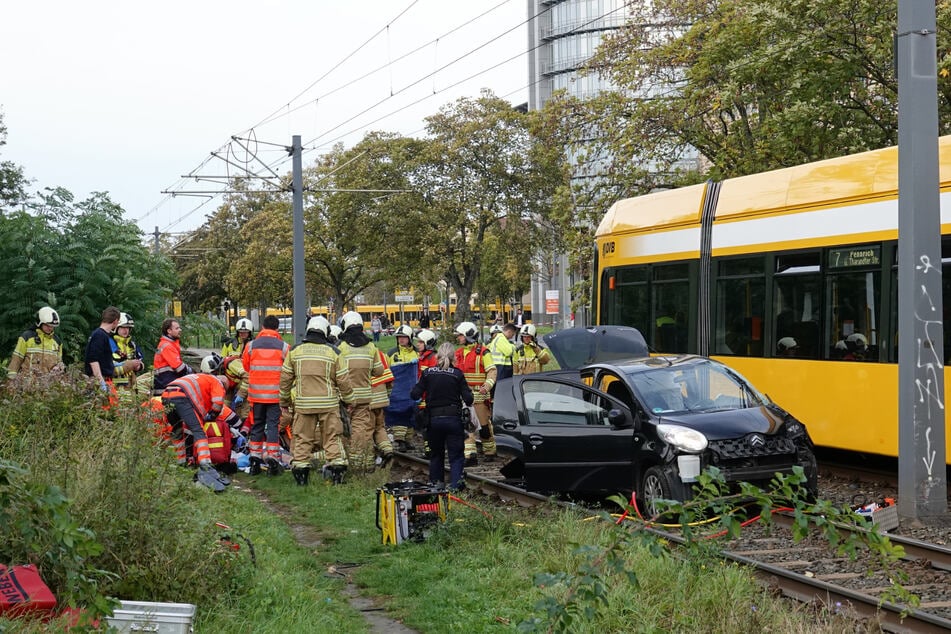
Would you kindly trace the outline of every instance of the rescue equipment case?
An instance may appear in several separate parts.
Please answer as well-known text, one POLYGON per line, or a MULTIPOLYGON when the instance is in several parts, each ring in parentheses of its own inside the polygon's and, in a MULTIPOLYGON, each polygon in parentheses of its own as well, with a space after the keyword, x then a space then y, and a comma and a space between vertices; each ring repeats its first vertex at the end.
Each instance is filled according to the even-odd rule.
POLYGON ((121 633, 138 632, 150 632, 160 634, 190 634, 194 631, 192 623, 197 606, 191 604, 126 601, 120 601, 120 607, 115 609, 112 617, 107 617, 108 625, 121 633))
POLYGON ((48 612, 55 608, 57 601, 55 597, 43 581, 34 565, 21 565, 10 567, 0 564, 0 614, 10 617, 19 616, 29 612, 44 611, 48 612))
POLYGON ((381 530, 383 544, 399 544, 407 540, 421 542, 435 525, 446 521, 448 514, 448 492, 444 489, 410 481, 387 483, 377 491, 377 504, 376 527, 381 530))

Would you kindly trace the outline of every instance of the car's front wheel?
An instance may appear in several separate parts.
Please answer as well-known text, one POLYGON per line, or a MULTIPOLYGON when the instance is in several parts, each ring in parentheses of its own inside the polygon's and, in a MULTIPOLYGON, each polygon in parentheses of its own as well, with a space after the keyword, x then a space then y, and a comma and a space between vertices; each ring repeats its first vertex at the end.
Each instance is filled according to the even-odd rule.
POLYGON ((661 500, 677 500, 682 499, 682 494, 678 495, 680 487, 676 486, 671 469, 660 466, 654 466, 647 469, 643 475, 640 488, 640 501, 642 514, 648 519, 661 517, 665 507, 658 502, 661 500))

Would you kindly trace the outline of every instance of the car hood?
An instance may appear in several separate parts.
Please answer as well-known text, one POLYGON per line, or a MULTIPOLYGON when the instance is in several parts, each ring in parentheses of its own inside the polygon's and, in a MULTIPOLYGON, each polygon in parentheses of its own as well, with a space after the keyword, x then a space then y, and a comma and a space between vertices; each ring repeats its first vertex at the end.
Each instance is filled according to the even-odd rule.
POLYGON ((566 329, 546 334, 541 339, 550 348, 561 368, 576 369, 592 363, 604 363, 648 357, 649 353, 647 344, 642 334, 635 328, 624 326, 607 326, 566 329))
POLYGON ((750 433, 773 434, 780 430, 783 424, 783 417, 768 407, 753 408, 708 412, 679 413, 654 417, 654 421, 659 424, 675 424, 691 428, 701 432, 710 440, 722 440, 742 437, 750 433))

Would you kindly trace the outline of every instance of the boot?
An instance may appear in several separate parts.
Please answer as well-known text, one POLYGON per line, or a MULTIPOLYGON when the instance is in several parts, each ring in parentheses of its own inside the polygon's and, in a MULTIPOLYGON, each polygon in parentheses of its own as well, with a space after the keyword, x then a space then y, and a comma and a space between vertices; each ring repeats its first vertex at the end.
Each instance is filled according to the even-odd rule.
POLYGON ((325 479, 331 480, 332 484, 338 485, 343 483, 344 474, 347 468, 346 466, 338 465, 325 465, 322 469, 322 474, 325 479))
POLYGON ((292 474, 298 486, 307 486, 309 481, 309 477, 310 469, 305 467, 296 467, 292 469, 292 474))
POLYGON ((476 453, 473 453, 468 455, 465 461, 464 466, 477 466, 479 462, 478 457, 476 453))
POLYGON ((268 470, 268 476, 277 476, 283 473, 284 468, 279 461, 273 458, 268 458, 266 462, 268 470))
POLYGON ((260 475, 262 470, 262 459, 258 457, 253 457, 253 455, 250 459, 250 467, 249 474, 253 476, 260 475))

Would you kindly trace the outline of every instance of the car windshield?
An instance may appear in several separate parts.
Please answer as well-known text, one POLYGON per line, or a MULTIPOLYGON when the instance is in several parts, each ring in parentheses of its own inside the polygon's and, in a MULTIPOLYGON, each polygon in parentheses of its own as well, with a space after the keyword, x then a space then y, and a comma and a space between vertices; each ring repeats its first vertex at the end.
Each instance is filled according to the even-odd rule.
POLYGON ((736 372, 721 364, 710 360, 701 360, 689 363, 674 363, 668 366, 655 367, 647 371, 631 373, 630 379, 647 409, 654 413, 693 412, 704 412, 765 406, 769 400, 758 392, 736 372))

